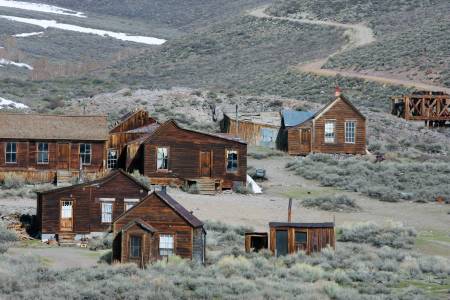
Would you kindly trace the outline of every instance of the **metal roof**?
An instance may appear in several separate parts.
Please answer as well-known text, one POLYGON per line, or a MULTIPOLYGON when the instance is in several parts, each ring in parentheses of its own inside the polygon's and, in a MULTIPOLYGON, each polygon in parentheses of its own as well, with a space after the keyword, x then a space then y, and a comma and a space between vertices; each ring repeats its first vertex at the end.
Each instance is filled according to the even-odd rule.
POLYGON ((333 222, 315 223, 299 223, 279 222, 269 222, 269 227, 282 227, 301 228, 333 228, 335 224, 333 222))
POLYGON ((282 113, 284 124, 286 127, 290 127, 299 125, 309 120, 310 119, 314 116, 314 112, 305 111, 287 110, 283 110, 282 113))

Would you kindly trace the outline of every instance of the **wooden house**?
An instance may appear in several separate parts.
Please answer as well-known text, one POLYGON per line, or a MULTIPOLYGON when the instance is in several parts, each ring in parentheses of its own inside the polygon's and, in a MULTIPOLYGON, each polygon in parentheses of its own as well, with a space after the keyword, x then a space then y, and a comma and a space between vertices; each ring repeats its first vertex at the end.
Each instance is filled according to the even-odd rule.
POLYGON ((329 246, 335 249, 335 238, 334 223, 302 223, 280 222, 269 222, 270 232, 270 244, 269 248, 274 255, 279 256, 295 253, 302 250, 308 254, 315 252, 319 252, 324 248, 329 246))
POLYGON ((91 116, 20 114, 14 113, 0 113, 0 181, 6 174, 11 173, 22 176, 29 182, 52 182, 56 179, 67 178, 78 175, 81 166, 86 177, 102 176, 105 169, 105 147, 108 137, 107 116, 91 116))
POLYGON ((262 112, 258 113, 240 113, 237 117, 232 114, 225 114, 220 124, 221 126, 221 132, 236 136, 247 142, 247 145, 268 147, 273 148, 277 148, 277 141, 281 126, 281 117, 280 112, 262 112))
POLYGON ((141 173, 149 178, 152 184, 163 185, 187 186, 195 183, 200 193, 214 193, 216 189, 225 188, 231 188, 236 184, 246 184, 247 166, 247 146, 245 142, 227 135, 206 133, 182 128, 175 121, 170 120, 156 128, 148 137, 139 139, 128 144, 130 156, 130 166, 128 170, 139 169, 141 173))
POLYGON ((205 255, 206 232, 201 221, 188 211, 165 192, 153 192, 136 205, 116 218, 113 225, 114 240, 113 243, 113 261, 125 263, 128 262, 134 262, 142 267, 149 263, 169 256, 176 255, 199 262, 204 263, 205 255))
POLYGON ((331 153, 354 154, 366 154, 366 118, 351 102, 338 92, 335 99, 329 103, 316 113, 309 112, 283 111, 282 116, 283 138, 282 149, 286 150, 290 155, 306 155, 310 153, 331 153))
POLYGON ((129 142, 140 138, 146 136, 159 126, 156 120, 150 117, 148 112, 142 109, 139 109, 126 114, 114 124, 112 129, 109 132, 109 136, 107 154, 107 169, 114 169, 119 168, 126 169, 127 167, 127 145, 129 142))
POLYGON ((391 105, 392 114, 407 120, 418 121, 424 121, 426 125, 433 126, 443 126, 450 121, 450 95, 442 92, 419 91, 412 94, 399 97, 392 97, 392 107, 391 105))
POLYGON ((113 220, 148 195, 149 189, 138 181, 132 176, 121 170, 114 170, 102 178, 93 181, 75 185, 37 193, 37 219, 39 230, 43 241, 50 239, 57 239, 61 242, 77 240, 94 236, 101 234, 110 230, 113 220))

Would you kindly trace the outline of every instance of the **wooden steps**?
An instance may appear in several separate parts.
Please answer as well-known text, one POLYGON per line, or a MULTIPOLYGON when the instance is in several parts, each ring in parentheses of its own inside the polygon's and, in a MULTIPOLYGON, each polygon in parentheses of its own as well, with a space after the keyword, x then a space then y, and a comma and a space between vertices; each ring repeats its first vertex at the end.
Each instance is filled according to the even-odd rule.
POLYGON ((60 232, 58 235, 58 242, 60 246, 73 246, 77 245, 77 242, 75 240, 75 233, 70 233, 60 232))
POLYGON ((215 179, 209 178, 200 178, 196 180, 196 181, 198 192, 199 194, 208 195, 215 195, 216 193, 216 184, 215 179))

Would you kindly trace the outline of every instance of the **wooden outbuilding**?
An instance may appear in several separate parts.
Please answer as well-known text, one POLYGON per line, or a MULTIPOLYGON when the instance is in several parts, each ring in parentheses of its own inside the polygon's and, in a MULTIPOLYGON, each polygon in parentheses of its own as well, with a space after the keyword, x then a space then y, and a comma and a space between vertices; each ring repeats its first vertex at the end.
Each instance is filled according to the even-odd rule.
POLYGON ((148 112, 142 109, 138 109, 124 115, 121 119, 117 121, 109 132, 109 136, 107 154, 107 169, 113 169, 120 168, 125 169, 128 167, 127 162, 127 143, 149 135, 153 130, 159 126, 156 120, 150 117, 148 112))
POLYGON ((131 155, 129 172, 138 168, 142 174, 149 178, 151 183, 157 185, 167 185, 184 186, 195 185, 200 193, 214 193, 216 189, 231 188, 237 184, 246 185, 247 167, 247 144, 241 140, 224 134, 206 133, 183 128, 174 121, 170 120, 156 128, 148 137, 139 139, 127 145, 131 155))
POLYGON ((102 176, 104 172, 106 155, 105 150, 105 145, 108 139, 108 129, 106 116, 97 116, 51 115, 4 113, 0 113, 0 182, 8 174, 14 174, 22 177, 29 182, 51 182, 69 179, 74 176, 78 176, 80 167, 86 177, 91 178, 102 176))
POLYGON ((254 252, 259 252, 259 251, 264 249, 268 249, 268 234, 265 232, 248 232, 246 233, 245 234, 245 250, 247 253, 254 252))
POLYGON ((193 260, 202 263, 205 261, 205 254, 206 232, 201 221, 188 211, 165 192, 153 192, 132 208, 116 218, 114 222, 113 229, 114 238, 113 245, 113 261, 123 263, 130 262, 134 262, 142 267, 149 263, 174 255, 193 260))
POLYGON ((333 222, 323 223, 302 223, 280 222, 269 222, 270 232, 270 244, 269 248, 274 255, 279 256, 295 253, 302 250, 308 254, 315 252, 320 252, 322 248, 330 247, 335 248, 335 235, 334 224, 333 222))
POLYGON ((221 132, 236 136, 247 142, 247 145, 258 146, 273 148, 277 148, 277 142, 281 126, 281 117, 280 112, 260 112, 258 113, 239 113, 237 117, 234 115, 225 113, 223 118, 220 123, 221 127, 221 132))
POLYGON ((443 126, 450 121, 450 95, 443 92, 421 91, 414 92, 415 93, 398 97, 391 97, 392 103, 391 109, 392 114, 407 120, 418 121, 424 121, 426 125, 433 126, 443 126))
POLYGON ((334 100, 329 103, 316 113, 309 112, 287 111, 283 111, 282 115, 283 141, 281 144, 283 149, 287 151, 290 155, 306 155, 310 153, 366 154, 366 118, 350 101, 338 92, 334 100))
POLYGON ((100 235, 111 230, 112 223, 114 219, 132 207, 142 199, 148 195, 149 189, 138 181, 132 176, 121 170, 114 170, 107 175, 97 180, 37 193, 37 215, 38 229, 41 234, 41 239, 44 241, 51 239, 55 239, 61 242, 78 240, 100 235))

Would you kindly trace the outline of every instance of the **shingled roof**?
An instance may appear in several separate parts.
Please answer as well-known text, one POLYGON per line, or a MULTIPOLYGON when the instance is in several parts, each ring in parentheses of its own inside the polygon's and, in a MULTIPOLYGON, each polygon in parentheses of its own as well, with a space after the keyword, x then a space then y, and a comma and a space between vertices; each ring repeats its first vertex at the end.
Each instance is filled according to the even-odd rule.
POLYGON ((0 138, 5 139, 22 139, 45 140, 73 140, 96 141, 104 141, 108 139, 108 125, 106 116, 91 116, 85 115, 81 116, 69 115, 52 115, 30 114, 0 113, 0 138))

